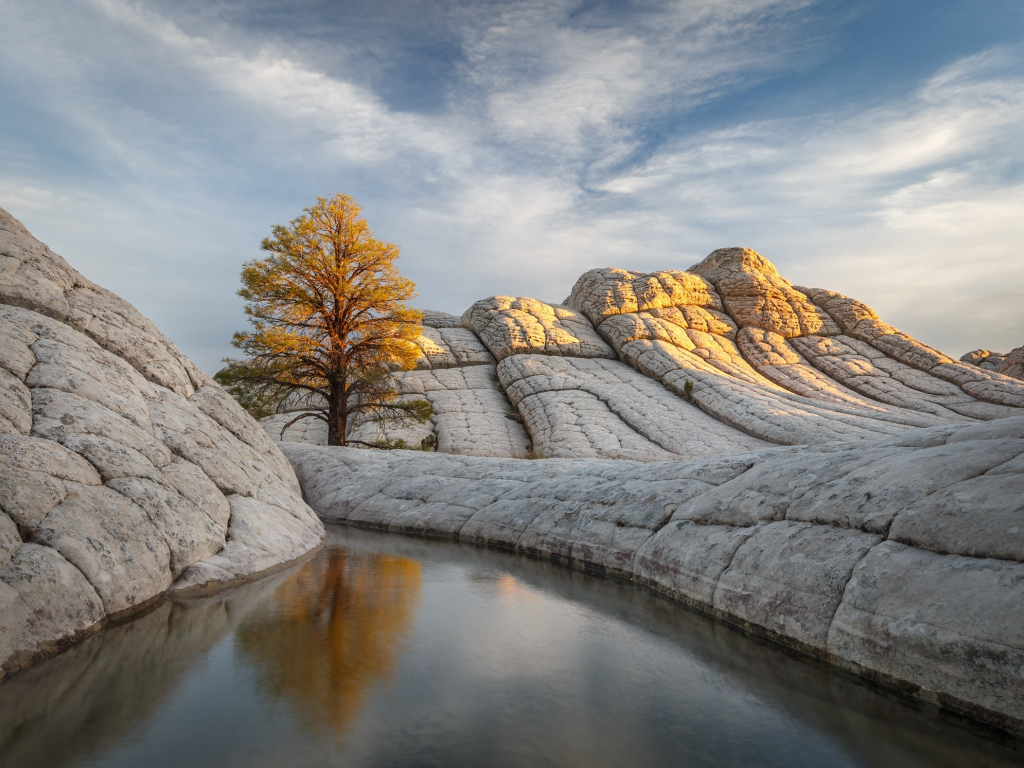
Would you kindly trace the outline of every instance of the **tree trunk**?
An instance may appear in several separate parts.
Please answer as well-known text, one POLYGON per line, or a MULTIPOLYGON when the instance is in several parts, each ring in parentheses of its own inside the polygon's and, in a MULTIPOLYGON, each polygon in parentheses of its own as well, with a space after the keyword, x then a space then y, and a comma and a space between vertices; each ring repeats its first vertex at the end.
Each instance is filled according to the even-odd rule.
POLYGON ((346 446, 347 414, 347 399, 342 395, 340 386, 331 386, 328 401, 328 445, 335 446, 346 446))

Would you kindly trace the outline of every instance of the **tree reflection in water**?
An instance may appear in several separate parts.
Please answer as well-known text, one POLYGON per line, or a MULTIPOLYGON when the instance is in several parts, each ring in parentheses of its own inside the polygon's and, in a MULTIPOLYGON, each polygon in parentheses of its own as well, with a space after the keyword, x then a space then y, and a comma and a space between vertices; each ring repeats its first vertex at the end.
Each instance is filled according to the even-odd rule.
POLYGON ((398 556, 334 549, 326 552, 283 583, 263 609, 250 616, 235 635, 239 658, 252 666, 259 688, 275 700, 288 703, 303 726, 318 734, 342 735, 356 719, 370 690, 378 683, 390 680, 410 637, 421 590, 421 567, 418 561, 398 556))

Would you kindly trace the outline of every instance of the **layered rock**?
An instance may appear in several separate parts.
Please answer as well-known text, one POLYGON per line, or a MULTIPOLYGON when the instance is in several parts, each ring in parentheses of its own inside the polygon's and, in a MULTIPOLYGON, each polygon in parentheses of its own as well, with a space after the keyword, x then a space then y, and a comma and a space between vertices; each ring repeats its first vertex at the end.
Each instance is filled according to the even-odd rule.
MULTIPOLYGON (((498 296, 478 301, 460 317, 426 311, 416 370, 398 375, 404 397, 426 397, 436 408, 431 424, 409 428, 377 423, 353 424, 350 437, 366 442, 400 438, 415 446, 431 436, 440 452, 489 456, 602 457, 659 461, 722 455, 754 449, 766 443, 792 445, 871 440, 944 424, 962 424, 1014 415, 1024 404, 1024 385, 1010 376, 954 360, 883 323, 869 306, 834 292, 793 286, 765 258, 747 248, 718 249, 688 271, 634 272, 618 269, 594 269, 581 276, 563 304, 553 305, 533 299, 498 296)), ((326 443, 326 429, 307 425, 287 429, 284 441, 326 443)), ((279 434, 286 417, 268 419, 267 428, 279 434)))
POLYGON ((673 460, 681 458, 708 457, 753 450, 768 444, 717 421, 627 365, 616 360, 554 357, 539 355, 516 355, 498 363, 498 376, 512 403, 518 408, 533 439, 536 451, 540 456, 627 458, 642 460, 673 460))
POLYGON ((937 424, 1012 414, 1002 401, 1020 397, 1017 387, 993 397, 1001 404, 986 403, 939 376, 927 374, 846 333, 843 321, 874 319, 874 313, 859 303, 838 301, 838 294, 792 287, 765 258, 746 248, 717 250, 687 272, 641 274, 614 270, 593 270, 579 279, 567 303, 590 318, 623 360, 682 396, 689 381, 689 399, 722 421, 755 436, 781 444, 814 443, 837 439, 866 439, 937 424), (838 320, 814 299, 830 300, 838 320))
MULTIPOLYGON (((459 318, 440 312, 426 311, 424 315, 422 332, 416 343, 420 350, 414 369, 396 373, 399 400, 426 399, 435 411, 428 424, 396 424, 385 421, 353 419, 349 426, 348 439, 366 444, 401 440, 411 447, 419 446, 431 435, 439 451, 469 455, 524 456, 531 450, 531 440, 522 426, 521 419, 499 384, 494 357, 471 330, 461 327, 459 318)), ((261 421, 271 437, 282 441, 325 445, 327 441, 327 423, 313 418, 304 419, 288 426, 305 404, 285 402, 278 413, 261 421)))
POLYGON ((169 591, 195 590, 248 578, 300 557, 321 545, 324 527, 303 501, 292 468, 262 428, 132 306, 86 279, 40 242, 5 211, 0 210, 0 483, 0 669, 5 674, 73 641, 110 617, 136 610, 169 591))
POLYGON ((1024 415, 985 423, 941 426, 868 442, 771 448, 712 459, 649 463, 595 459, 531 461, 285 445, 311 507, 326 520, 501 547, 639 581, 768 636, 945 706, 1019 731, 1024 728, 1024 415))
POLYGON ((995 372, 1019 380, 1024 380, 1024 345, 1004 354, 994 352, 990 350, 980 349, 966 354, 960 358, 961 362, 977 366, 985 370, 995 372))

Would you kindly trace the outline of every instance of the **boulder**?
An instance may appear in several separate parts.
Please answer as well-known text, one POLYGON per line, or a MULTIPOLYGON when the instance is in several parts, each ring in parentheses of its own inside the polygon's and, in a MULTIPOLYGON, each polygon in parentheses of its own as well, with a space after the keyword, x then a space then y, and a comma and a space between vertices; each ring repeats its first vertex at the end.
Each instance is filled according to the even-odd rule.
POLYGON ((0 603, 0 674, 7 674, 82 637, 111 617, 133 612, 172 591, 204 588, 254 577, 317 549, 324 537, 323 526, 303 501, 291 466, 262 428, 132 306, 84 278, 5 211, 0 210, 0 603))

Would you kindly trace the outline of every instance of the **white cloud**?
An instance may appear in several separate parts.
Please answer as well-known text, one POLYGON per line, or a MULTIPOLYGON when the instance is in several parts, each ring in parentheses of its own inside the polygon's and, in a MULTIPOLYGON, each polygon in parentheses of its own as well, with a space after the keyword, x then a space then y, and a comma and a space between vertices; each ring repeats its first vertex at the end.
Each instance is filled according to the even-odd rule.
POLYGON ((377 232, 404 245, 403 267, 420 283, 421 303, 459 312, 474 299, 497 292, 562 299, 579 273, 592 266, 685 267, 720 245, 745 244, 762 251, 796 282, 812 282, 864 298, 894 323, 956 353, 981 344, 1004 349, 1022 342, 1024 265, 1013 250, 1023 234, 1020 131, 1024 123, 1024 58, 1018 49, 996 49, 951 63, 907 96, 865 109, 855 104, 783 119, 732 121, 693 133, 681 118, 698 106, 822 55, 820 35, 801 35, 811 0, 695 0, 647 4, 629 17, 584 13, 571 1, 523 0, 460 16, 464 61, 447 87, 444 109, 427 114, 397 111, 371 88, 354 55, 331 74, 309 63, 300 41, 220 27, 198 34, 145 3, 95 0, 51 13, 15 1, 0 35, 0 63, 17 64, 19 88, 67 134, 90 169, 37 168, 0 144, 0 157, 19 161, 0 187, 0 203, 22 217, 94 278, 131 297, 211 370, 242 319, 233 300, 239 262, 250 257, 271 223, 291 218, 316 195, 345 190, 362 200, 377 232), (200 271, 203 285, 162 279, 175 261, 200 271), (647 129, 656 122, 670 136, 650 158, 647 129))

